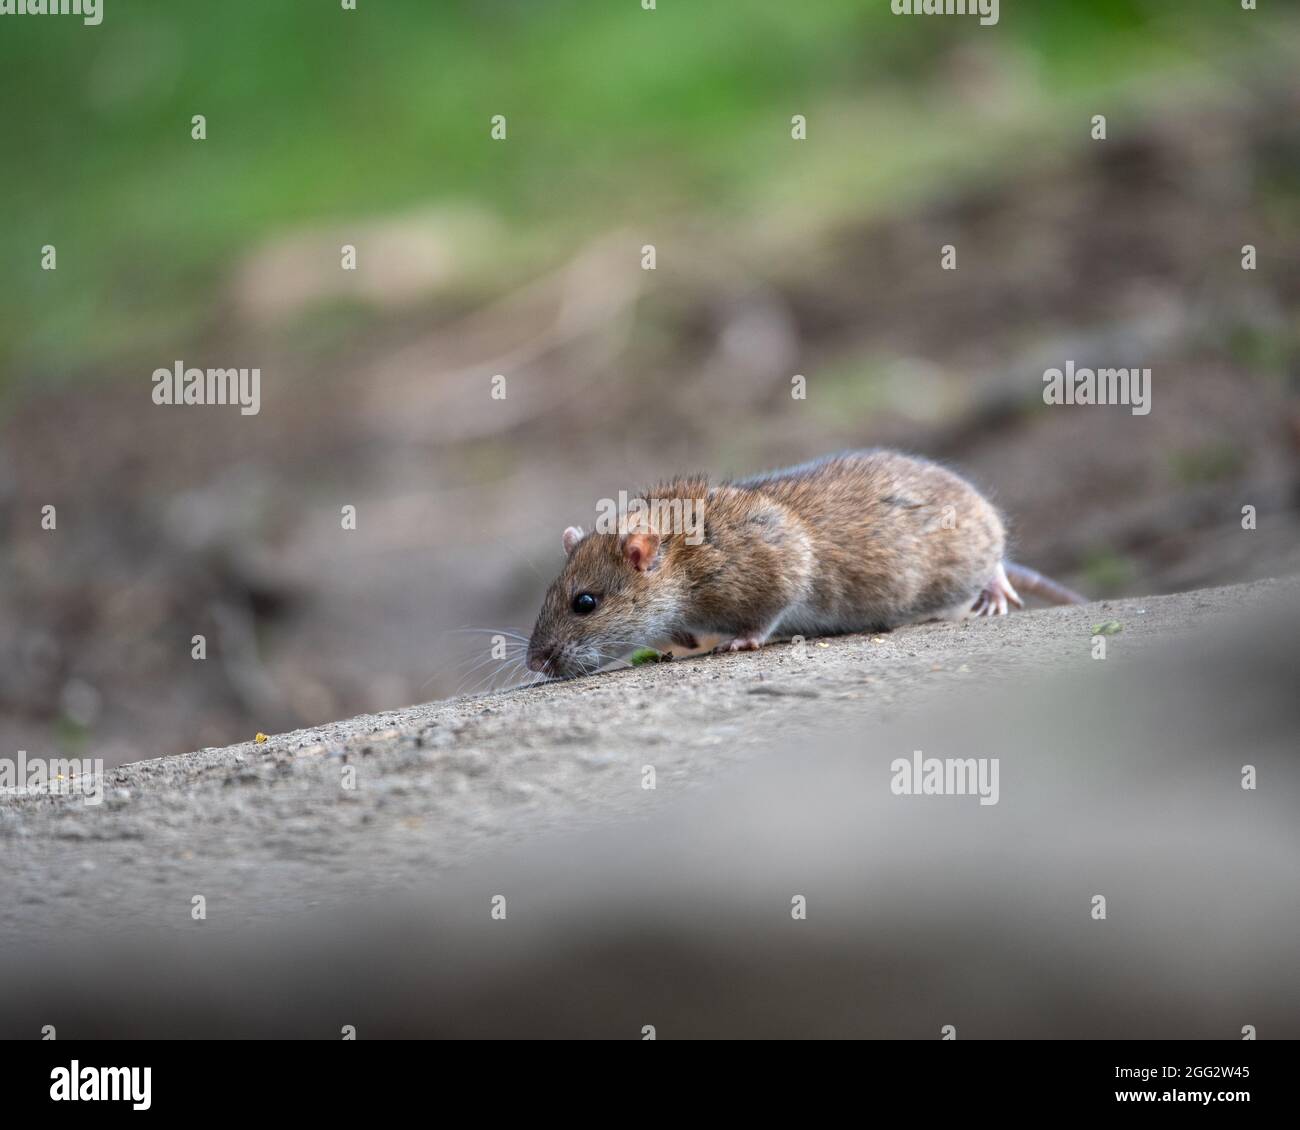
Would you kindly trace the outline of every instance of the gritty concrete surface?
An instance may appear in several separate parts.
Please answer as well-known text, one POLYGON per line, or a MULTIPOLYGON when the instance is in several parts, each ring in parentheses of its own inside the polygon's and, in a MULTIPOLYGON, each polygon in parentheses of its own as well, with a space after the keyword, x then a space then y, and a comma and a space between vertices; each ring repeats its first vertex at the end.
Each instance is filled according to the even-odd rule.
POLYGON ((1288 580, 1015 614, 1004 619, 918 626, 876 636, 850 636, 616 671, 578 680, 418 706, 252 741, 124 765, 107 772, 102 805, 50 795, 0 798, 0 838, 6 863, 0 883, 0 943, 31 942, 91 929, 100 937, 137 929, 185 929, 195 893, 206 897, 213 930, 234 929, 308 908, 346 905, 359 897, 410 890, 440 873, 553 831, 616 823, 704 786, 722 787, 757 748, 785 742, 794 758, 811 727, 848 723, 866 734, 908 710, 945 707, 965 696, 975 705, 990 688, 1032 684, 1045 671, 1093 670, 1093 626, 1114 619, 1123 630, 1106 638, 1108 666, 1133 662, 1148 649, 1269 600, 1295 602, 1300 582, 1288 580), (641 787, 646 765, 654 766, 657 788, 641 787))

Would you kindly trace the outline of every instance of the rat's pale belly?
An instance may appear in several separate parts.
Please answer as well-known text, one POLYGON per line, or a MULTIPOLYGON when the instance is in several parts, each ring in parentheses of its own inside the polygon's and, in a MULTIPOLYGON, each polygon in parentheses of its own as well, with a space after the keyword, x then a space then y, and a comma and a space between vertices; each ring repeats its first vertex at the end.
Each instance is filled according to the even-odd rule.
POLYGON ((906 624, 926 621, 960 619, 969 615, 976 593, 972 593, 969 598, 963 598, 947 609, 911 613, 865 607, 859 610, 846 610, 838 614, 832 614, 802 602, 791 606, 783 612, 771 634, 772 638, 787 638, 798 635, 813 637, 895 628, 906 624))
POLYGON ((850 633, 895 626, 889 617, 880 612, 867 609, 848 611, 838 615, 800 603, 787 608, 782 614, 771 634, 778 638, 786 638, 797 635, 812 637, 850 633))

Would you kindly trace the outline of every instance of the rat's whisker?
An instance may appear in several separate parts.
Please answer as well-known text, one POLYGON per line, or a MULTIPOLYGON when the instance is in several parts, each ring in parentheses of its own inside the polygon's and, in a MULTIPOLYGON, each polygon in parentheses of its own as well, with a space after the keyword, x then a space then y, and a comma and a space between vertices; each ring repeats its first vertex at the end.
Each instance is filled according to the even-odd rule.
POLYGON ((489 655, 479 659, 470 666, 463 674, 460 685, 465 686, 473 676, 487 666, 500 661, 500 657, 489 655))
POLYGON ((529 672, 527 676, 520 682, 512 684, 499 688, 501 692, 509 692, 531 688, 540 684, 552 681, 549 677, 540 672, 529 672))
POLYGON ((526 645, 529 641, 529 636, 513 629, 476 627, 446 629, 447 634, 462 635, 485 635, 491 637, 500 637, 507 642, 517 642, 526 645))
POLYGON ((525 654, 528 644, 527 637, 508 629, 474 628, 447 629, 450 634, 462 634, 469 633, 503 637, 500 654, 493 654, 496 650, 496 644, 489 653, 481 658, 477 658, 477 651, 463 660, 447 659, 421 684, 418 689, 422 695, 435 681, 455 676, 453 695, 463 694, 466 684, 484 665, 498 659, 525 654))
POLYGON ((494 668, 476 682, 470 693, 476 695, 482 693, 490 693, 494 689, 493 684, 503 671, 512 666, 511 661, 507 659, 498 663, 494 668))
MULTIPOLYGON (((492 692, 512 689, 519 684, 511 681, 528 671, 521 656, 517 655, 508 659, 492 673, 491 679, 494 683, 504 673, 506 680, 505 686, 492 686, 492 692)), ((529 671, 529 675, 536 674, 529 671)))
POLYGON ((521 655, 508 655, 503 658, 495 655, 479 661, 465 677, 465 683, 477 672, 494 663, 494 667, 476 681, 467 693, 476 695, 486 689, 490 690, 494 689, 493 684, 500 676, 502 672, 518 667, 523 667, 521 655))
POLYGON ((634 666, 620 653, 612 653, 598 647, 597 652, 600 658, 600 662, 596 670, 605 669, 614 670, 622 667, 606 668, 603 665, 613 663, 617 664, 621 663, 625 667, 629 667, 634 666))

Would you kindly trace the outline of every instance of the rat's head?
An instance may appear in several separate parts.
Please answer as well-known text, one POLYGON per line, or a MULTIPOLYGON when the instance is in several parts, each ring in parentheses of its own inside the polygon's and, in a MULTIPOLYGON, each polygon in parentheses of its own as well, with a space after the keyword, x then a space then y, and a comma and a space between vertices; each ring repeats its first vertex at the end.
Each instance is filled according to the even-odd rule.
POLYGON ((548 589, 528 646, 527 663, 529 669, 557 678, 586 673, 640 646, 666 637, 678 605, 670 569, 664 568, 664 547, 657 533, 644 529, 622 534, 584 534, 580 528, 570 527, 563 532, 562 544, 567 557, 563 570, 548 589))

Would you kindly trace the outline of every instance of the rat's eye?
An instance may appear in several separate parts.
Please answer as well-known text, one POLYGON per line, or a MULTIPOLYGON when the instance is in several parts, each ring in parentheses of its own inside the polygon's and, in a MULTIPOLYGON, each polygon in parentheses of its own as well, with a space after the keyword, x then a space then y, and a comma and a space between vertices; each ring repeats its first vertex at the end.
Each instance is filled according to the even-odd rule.
POLYGON ((587 615, 594 611, 599 606, 599 598, 590 593, 584 592, 576 595, 573 599, 571 607, 574 613, 578 615, 587 615))

